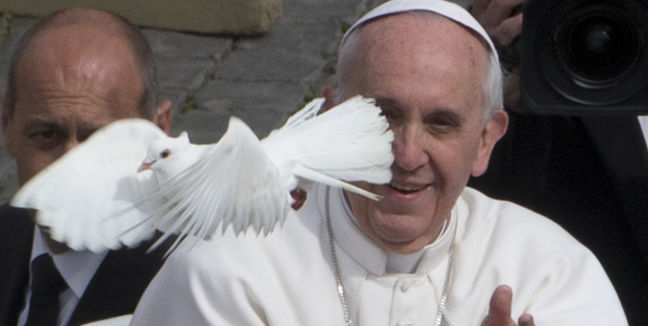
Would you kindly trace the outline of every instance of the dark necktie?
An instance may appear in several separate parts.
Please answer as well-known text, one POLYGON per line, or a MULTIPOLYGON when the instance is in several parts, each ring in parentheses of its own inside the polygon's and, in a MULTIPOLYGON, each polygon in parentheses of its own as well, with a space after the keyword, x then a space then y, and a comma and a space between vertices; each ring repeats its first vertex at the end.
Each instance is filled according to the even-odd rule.
POLYGON ((32 262, 31 289, 31 296, 29 306, 29 311, 26 326, 41 326, 56 325, 57 319, 59 312, 59 302, 58 298, 61 292, 68 286, 56 268, 50 255, 44 254, 39 256, 32 262))

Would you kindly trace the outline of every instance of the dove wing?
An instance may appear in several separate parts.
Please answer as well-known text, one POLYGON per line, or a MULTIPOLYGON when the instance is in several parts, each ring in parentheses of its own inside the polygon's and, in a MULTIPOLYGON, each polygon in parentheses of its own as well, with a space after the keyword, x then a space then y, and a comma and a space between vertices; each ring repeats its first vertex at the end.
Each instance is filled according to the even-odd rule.
POLYGON ((97 131, 84 142, 69 151, 23 185, 9 203, 13 206, 36 210, 37 223, 49 229, 52 239, 65 243, 74 250, 88 249, 96 252, 120 247, 122 242, 135 243, 150 235, 154 229, 149 228, 136 235, 138 239, 134 239, 134 233, 129 233, 130 239, 124 239, 124 232, 141 222, 147 214, 135 208, 134 204, 146 189, 151 187, 150 174, 137 174, 138 167, 146 153, 148 145, 152 140, 166 136, 159 128, 149 121, 140 119, 128 119, 115 122, 97 131))
POLYGON ((279 129, 285 129, 295 127, 299 125, 305 121, 310 119, 316 116, 319 112, 324 102, 324 98, 316 98, 309 102, 304 107, 293 114, 289 117, 284 125, 279 129))
MULTIPOLYGON (((293 173, 302 178, 346 189, 374 199, 378 197, 343 181, 364 181, 377 184, 389 183, 391 179, 390 167, 393 161, 391 146, 393 134, 385 117, 381 115, 381 109, 375 106, 373 100, 356 96, 316 116, 303 115, 298 112, 293 116, 306 116, 306 119, 294 120, 291 124, 274 131, 261 142, 274 161, 285 161, 289 159, 293 161, 293 173)), ((304 108, 312 111, 312 106, 308 105, 304 108)), ((315 103, 321 106, 321 101, 315 103)))
MULTIPOLYGON (((187 235, 195 236, 194 241, 199 238, 209 239, 220 225, 223 233, 230 224, 236 233, 244 231, 251 225, 256 232, 270 232, 277 222, 284 220, 290 205, 288 191, 284 187, 277 168, 265 153, 258 139, 250 129, 239 119, 231 117, 228 129, 218 143, 209 146, 202 157, 194 164, 173 177, 159 187, 158 196, 166 201, 150 216, 157 228, 166 234, 158 240, 158 244, 172 234, 179 234, 178 240, 171 250, 175 249, 179 241, 187 235)), ((185 238, 186 243, 191 238, 185 238)))

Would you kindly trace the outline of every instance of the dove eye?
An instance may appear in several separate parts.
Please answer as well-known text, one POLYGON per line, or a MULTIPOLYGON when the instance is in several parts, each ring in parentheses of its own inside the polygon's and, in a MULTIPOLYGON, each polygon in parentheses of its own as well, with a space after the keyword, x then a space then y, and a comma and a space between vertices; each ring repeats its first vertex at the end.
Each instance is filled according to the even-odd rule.
POLYGON ((166 149, 164 150, 160 153, 160 157, 162 158, 166 158, 171 154, 170 150, 166 149))

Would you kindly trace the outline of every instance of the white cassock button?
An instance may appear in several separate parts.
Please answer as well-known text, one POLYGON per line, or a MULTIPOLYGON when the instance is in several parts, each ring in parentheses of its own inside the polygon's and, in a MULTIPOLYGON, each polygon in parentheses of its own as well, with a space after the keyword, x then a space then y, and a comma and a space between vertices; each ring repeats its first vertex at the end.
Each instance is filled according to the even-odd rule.
POLYGON ((415 326, 416 324, 415 322, 407 321, 399 321, 396 326, 415 326))
POLYGON ((422 282, 418 280, 403 280, 400 286, 400 290, 404 293, 408 291, 410 288, 418 286, 422 284, 422 282))

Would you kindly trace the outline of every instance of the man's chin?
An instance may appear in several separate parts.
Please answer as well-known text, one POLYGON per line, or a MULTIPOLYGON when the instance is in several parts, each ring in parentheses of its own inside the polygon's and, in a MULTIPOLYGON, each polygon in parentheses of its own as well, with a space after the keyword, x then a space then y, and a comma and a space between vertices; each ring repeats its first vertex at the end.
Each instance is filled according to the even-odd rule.
POLYGON ((378 220, 371 220, 372 236, 373 240, 384 249, 390 252, 405 253, 409 253, 417 251, 423 248, 427 244, 427 240, 422 238, 426 235, 420 232, 428 228, 424 224, 419 218, 411 216, 395 215, 384 215, 378 220))
POLYGON ((427 244, 426 242, 418 238, 412 240, 406 241, 390 241, 381 237, 380 241, 374 241, 384 250, 388 252, 400 254, 411 254, 419 251, 423 249, 427 244))

